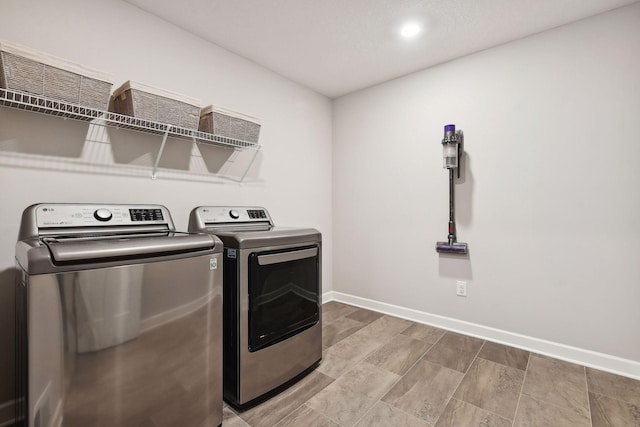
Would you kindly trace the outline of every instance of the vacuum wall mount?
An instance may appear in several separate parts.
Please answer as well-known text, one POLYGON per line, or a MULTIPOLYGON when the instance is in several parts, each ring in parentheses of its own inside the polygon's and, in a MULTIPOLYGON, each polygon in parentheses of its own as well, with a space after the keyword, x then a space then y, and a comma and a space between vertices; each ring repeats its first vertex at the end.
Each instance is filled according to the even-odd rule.
POLYGON ((442 141, 443 149, 443 168, 448 169, 449 177, 449 211, 448 240, 445 242, 438 241, 436 245, 436 249, 437 253, 468 255, 468 247, 467 243, 457 242, 455 218, 454 176, 454 170, 457 170, 457 177, 460 177, 461 158, 463 153, 463 134, 461 130, 456 131, 455 124, 449 124, 444 126, 444 137, 442 141))

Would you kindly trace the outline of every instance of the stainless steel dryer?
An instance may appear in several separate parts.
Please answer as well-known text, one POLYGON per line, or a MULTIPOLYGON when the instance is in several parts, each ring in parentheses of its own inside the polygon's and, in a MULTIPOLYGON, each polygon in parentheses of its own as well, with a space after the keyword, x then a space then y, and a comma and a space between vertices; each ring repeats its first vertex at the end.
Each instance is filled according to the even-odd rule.
POLYGON ((37 204, 24 210, 16 250, 18 274, 16 280, 17 389, 20 425, 31 427, 221 425, 222 419, 222 242, 213 235, 177 233, 167 208, 157 205, 37 204))
POLYGON ((322 354, 321 295, 321 233, 311 228, 291 228, 275 227, 266 209, 259 207, 198 207, 191 211, 188 231, 213 233, 224 242, 224 336, 223 340, 224 398, 234 406, 245 406, 277 391, 311 370, 320 362, 322 354))

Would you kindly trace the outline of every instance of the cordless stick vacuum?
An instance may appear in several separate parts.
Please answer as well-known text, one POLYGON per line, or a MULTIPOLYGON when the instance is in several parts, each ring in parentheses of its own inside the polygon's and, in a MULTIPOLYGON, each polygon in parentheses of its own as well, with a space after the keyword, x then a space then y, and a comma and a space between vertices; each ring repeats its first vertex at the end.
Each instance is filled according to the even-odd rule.
POLYGON ((448 242, 443 242, 439 241, 436 245, 436 249, 438 253, 453 254, 459 254, 464 255, 468 254, 468 248, 467 243, 463 243, 457 242, 455 219, 454 180, 454 170, 457 170, 457 176, 460 177, 460 161, 462 154, 463 136, 462 131, 456 131, 454 123, 444 126, 444 137, 442 141, 443 148, 444 168, 448 169, 449 175, 449 211, 448 242))

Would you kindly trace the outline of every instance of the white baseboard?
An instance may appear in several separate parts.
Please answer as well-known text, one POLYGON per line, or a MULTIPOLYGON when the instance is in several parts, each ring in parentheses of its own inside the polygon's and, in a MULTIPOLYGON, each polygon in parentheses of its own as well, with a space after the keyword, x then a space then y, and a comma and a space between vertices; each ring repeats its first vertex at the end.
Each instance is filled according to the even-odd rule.
POLYGON ((322 295, 323 303, 335 301, 368 309, 409 320, 503 344, 541 354, 574 363, 635 379, 640 380, 640 362, 557 343, 468 322, 390 304, 329 290, 322 295))

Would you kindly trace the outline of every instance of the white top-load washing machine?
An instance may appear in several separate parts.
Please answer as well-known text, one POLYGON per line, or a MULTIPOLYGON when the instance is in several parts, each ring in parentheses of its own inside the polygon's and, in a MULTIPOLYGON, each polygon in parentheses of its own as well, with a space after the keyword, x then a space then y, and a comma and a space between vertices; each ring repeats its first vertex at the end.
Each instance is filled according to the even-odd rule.
POLYGON ((18 418, 27 427, 221 425, 222 419, 222 242, 214 236, 176 232, 169 211, 161 205, 37 204, 24 210, 16 250, 16 355, 18 418))
POLYGON ((312 228, 291 228, 275 226, 267 210, 261 207, 210 207, 194 208, 190 214, 189 231, 213 233, 224 242, 224 336, 223 340, 224 396, 226 401, 237 407, 248 406, 279 391, 312 370, 322 359, 321 292, 321 232, 312 228))

